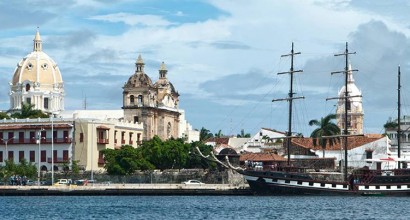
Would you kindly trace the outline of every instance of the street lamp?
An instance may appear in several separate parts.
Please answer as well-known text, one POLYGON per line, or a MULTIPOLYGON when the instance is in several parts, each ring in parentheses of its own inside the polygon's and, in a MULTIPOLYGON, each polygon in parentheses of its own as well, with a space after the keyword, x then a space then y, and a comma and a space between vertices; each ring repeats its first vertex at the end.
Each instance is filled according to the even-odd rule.
POLYGON ((37 139, 39 147, 38 148, 38 176, 37 178, 38 186, 40 186, 40 170, 41 154, 41 139, 42 139, 41 135, 41 131, 44 131, 43 127, 39 132, 38 130, 38 141, 37 139))
POLYGON ((8 151, 8 147, 7 146, 9 141, 15 138, 16 137, 12 137, 7 140, 3 140, 5 139, 0 138, 2 142, 3 141, 5 144, 5 151, 6 149, 5 154, 7 155, 5 155, 7 158, 6 160, 8 160, 8 151))
POLYGON ((94 155, 93 154, 94 149, 93 151, 94 143, 94 132, 95 128, 94 123, 96 121, 92 120, 92 128, 91 143, 91 160, 90 158, 91 162, 91 181, 92 185, 94 185, 93 172, 93 161, 94 163, 93 159, 94 155))

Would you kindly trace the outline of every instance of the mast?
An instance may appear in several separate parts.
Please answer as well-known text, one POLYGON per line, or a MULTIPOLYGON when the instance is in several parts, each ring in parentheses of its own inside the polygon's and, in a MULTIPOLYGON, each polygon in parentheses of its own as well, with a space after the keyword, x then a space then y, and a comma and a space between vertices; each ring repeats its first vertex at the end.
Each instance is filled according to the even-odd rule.
MULTIPOLYGON (((401 134, 401 130, 400 125, 401 121, 400 116, 401 118, 401 84, 400 80, 401 82, 400 76, 401 78, 400 66, 398 66, 398 123, 397 134, 398 154, 398 158, 400 158, 401 154, 400 142, 401 134)), ((400 169, 401 165, 399 160, 398 163, 398 169, 400 169)))
POLYGON ((347 181, 348 177, 348 171, 347 173, 348 163, 348 149, 347 151, 348 146, 348 142, 347 142, 349 134, 348 129, 348 108, 349 98, 356 97, 358 96, 349 96, 348 87, 348 72, 351 71, 359 71, 357 70, 349 70, 348 67, 349 58, 349 54, 356 54, 356 52, 349 52, 348 47, 348 42, 346 42, 346 45, 345 52, 340 54, 336 54, 333 56, 345 56, 345 69, 344 71, 332 72, 332 74, 339 73, 344 73, 345 75, 345 93, 344 97, 342 97, 344 100, 344 128, 343 132, 344 142, 344 180, 347 181))
POLYGON ((302 99, 305 97, 296 97, 292 96, 296 93, 293 92, 293 75, 294 73, 303 72, 303 70, 294 70, 294 56, 302 53, 298 52, 294 53, 294 43, 292 42, 291 54, 281 55, 281 57, 285 57, 290 56, 291 58, 291 64, 290 71, 286 72, 282 72, 278 73, 278 75, 283 74, 290 74, 290 89, 288 94, 288 98, 280 99, 276 99, 272 100, 272 102, 277 101, 283 101, 285 100, 289 102, 288 117, 288 131, 286 135, 287 143, 287 150, 288 154, 287 159, 287 165, 290 166, 290 149, 292 133, 292 117, 293 99, 302 99))

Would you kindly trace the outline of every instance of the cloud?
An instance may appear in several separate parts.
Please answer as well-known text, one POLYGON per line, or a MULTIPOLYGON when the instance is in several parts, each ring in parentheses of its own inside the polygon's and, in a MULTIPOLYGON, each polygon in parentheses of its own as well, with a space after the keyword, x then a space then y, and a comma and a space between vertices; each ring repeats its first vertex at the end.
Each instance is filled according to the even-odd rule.
POLYGON ((144 26, 168 26, 172 25, 172 23, 164 19, 160 16, 152 15, 138 15, 126 13, 117 13, 104 15, 92 16, 88 18, 92 20, 93 20, 109 22, 121 22, 128 25, 133 26, 141 25, 144 26))

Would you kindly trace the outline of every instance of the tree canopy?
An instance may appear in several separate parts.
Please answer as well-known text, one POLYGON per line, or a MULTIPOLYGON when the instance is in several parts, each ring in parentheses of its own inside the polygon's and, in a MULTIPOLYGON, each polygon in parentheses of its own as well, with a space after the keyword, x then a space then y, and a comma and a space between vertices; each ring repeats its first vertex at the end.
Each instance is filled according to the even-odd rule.
POLYGON ((22 103, 22 108, 20 112, 16 112, 11 115, 11 118, 22 118, 20 119, 29 118, 48 118, 49 116, 49 115, 37 109, 32 109, 34 108, 34 104, 22 103))
POLYGON ((335 135, 340 134, 340 129, 336 124, 331 121, 337 118, 335 114, 330 114, 324 117, 325 118, 322 117, 320 121, 315 119, 309 121, 309 125, 312 126, 314 125, 318 127, 311 133, 310 137, 313 138, 313 145, 316 146, 319 144, 322 147, 323 151, 323 157, 325 157, 325 149, 328 142, 331 146, 337 142, 338 142, 338 138, 334 137, 335 138, 322 138, 325 136, 331 136, 335 135))

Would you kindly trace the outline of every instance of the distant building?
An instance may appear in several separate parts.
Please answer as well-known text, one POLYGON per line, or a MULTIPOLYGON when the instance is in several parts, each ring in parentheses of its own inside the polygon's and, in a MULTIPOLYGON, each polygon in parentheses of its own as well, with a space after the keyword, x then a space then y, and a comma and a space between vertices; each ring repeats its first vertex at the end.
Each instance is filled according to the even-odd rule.
POLYGON ((10 83, 10 111, 20 111, 22 103, 34 104, 34 109, 38 109, 48 113, 57 114, 63 110, 64 110, 64 97, 65 95, 63 82, 61 74, 56 62, 45 53, 42 50, 42 42, 39 31, 37 31, 34 40, 33 52, 30 53, 21 60, 17 65, 11 82, 10 83))
MULTIPOLYGON (((350 134, 363 134, 363 124, 364 112, 363 112, 361 92, 355 84, 354 81, 351 65, 349 65, 348 73, 348 85, 347 83, 348 97, 352 97, 347 99, 347 129, 350 134)), ((337 104, 336 117, 337 115, 337 124, 340 129, 343 133, 345 125, 345 96, 346 98, 345 92, 346 88, 344 85, 339 91, 338 96, 340 98, 337 104)))
POLYGON ((136 68, 135 73, 128 79, 123 88, 123 99, 124 119, 135 123, 142 122, 144 125, 143 140, 150 140, 156 135, 165 140, 171 138, 185 138, 191 141, 199 140, 199 132, 194 132, 190 126, 185 120, 183 113, 178 107, 179 103, 179 95, 172 83, 168 80, 167 75, 168 71, 163 61, 160 66, 159 73, 159 78, 154 84, 151 79, 144 71, 145 64, 140 54, 135 64, 136 68))
POLYGON ((262 152, 266 149, 273 149, 281 151, 282 147, 283 139, 287 135, 283 132, 281 132, 273 129, 265 128, 261 128, 258 132, 247 141, 243 146, 242 151, 247 152, 262 152))
MULTIPOLYGON (((388 128, 384 131, 391 140, 391 144, 392 148, 391 149, 393 154, 397 155, 398 153, 398 139, 399 141, 400 139, 400 143, 401 155, 409 155, 410 158, 410 116, 408 115, 404 115, 401 119, 400 124, 401 136, 399 140, 398 138, 397 129, 397 127, 392 128, 388 128)), ((397 123, 397 119, 393 121, 397 123)))

